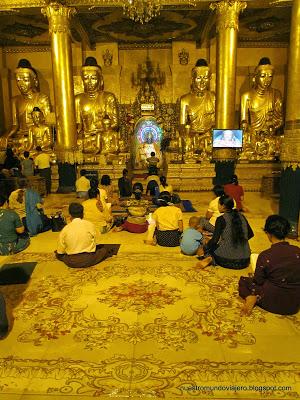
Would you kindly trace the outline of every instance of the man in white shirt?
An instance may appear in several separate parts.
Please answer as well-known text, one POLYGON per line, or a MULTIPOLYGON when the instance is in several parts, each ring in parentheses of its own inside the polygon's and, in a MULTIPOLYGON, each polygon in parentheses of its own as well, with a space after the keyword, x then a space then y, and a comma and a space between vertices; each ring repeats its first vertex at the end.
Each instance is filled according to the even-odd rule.
POLYGON ((82 268, 91 266, 99 263, 105 259, 115 254, 111 246, 96 245, 100 238, 100 234, 93 223, 90 222, 83 219, 83 214, 84 210, 82 205, 78 203, 71 203, 69 206, 69 213, 71 217, 71 222, 63 228, 59 235, 57 251, 56 252, 56 256, 59 260, 64 262, 68 266, 72 268, 82 268))
POLYGON ((76 193, 78 198, 88 198, 88 191, 90 188, 90 180, 86 178, 86 170, 84 169, 83 168, 80 172, 81 177, 77 179, 75 184, 76 188, 76 193))
POLYGON ((43 152, 41 147, 37 145, 36 150, 38 154, 35 158, 34 161, 35 167, 37 168, 38 172, 41 177, 45 178, 46 189, 46 193, 47 195, 51 193, 51 172, 50 159, 50 155, 46 153, 43 152))

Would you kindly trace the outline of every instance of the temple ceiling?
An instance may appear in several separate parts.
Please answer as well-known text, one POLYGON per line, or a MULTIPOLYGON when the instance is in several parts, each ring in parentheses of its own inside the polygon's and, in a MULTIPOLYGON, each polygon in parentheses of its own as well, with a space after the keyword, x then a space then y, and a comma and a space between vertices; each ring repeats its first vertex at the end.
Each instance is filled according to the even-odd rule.
MULTIPOLYGON (((77 14, 72 25, 72 37, 74 41, 81 41, 83 37, 87 38, 90 46, 103 42, 116 42, 121 45, 133 45, 156 43, 168 44, 174 41, 195 41, 200 47, 204 40, 211 38, 215 35, 215 20, 213 12, 209 10, 209 2, 198 2, 196 7, 177 4, 164 5, 159 16, 143 24, 130 20, 123 12, 122 8, 117 6, 106 7, 83 5, 77 5, 77 14)), ((255 1, 248 1, 248 8, 240 15, 239 42, 241 46, 262 43, 266 46, 272 46, 276 44, 288 44, 291 10, 290 1, 274 0, 273 5, 263 0, 255 1), (258 4, 266 6, 258 9, 258 4)), ((11 7, 6 8, 4 2, 0 0, 0 46, 49 46, 48 24, 47 19, 41 15, 40 7, 26 8, 13 8, 14 2, 10 1, 11 7)), ((33 5, 44 3, 43 0, 32 0, 33 5)), ((64 3, 72 5, 77 0, 69 0, 64 3)), ((85 5, 90 3, 86 0, 85 5)))

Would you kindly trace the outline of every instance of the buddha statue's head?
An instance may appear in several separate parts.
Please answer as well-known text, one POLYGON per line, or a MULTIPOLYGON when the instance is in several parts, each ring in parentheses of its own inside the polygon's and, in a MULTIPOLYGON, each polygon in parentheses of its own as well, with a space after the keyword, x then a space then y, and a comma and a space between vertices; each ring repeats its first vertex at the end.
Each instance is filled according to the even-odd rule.
POLYGON ((15 75, 18 88, 20 90, 21 94, 25 96, 30 94, 30 93, 39 91, 39 82, 38 80, 37 73, 28 60, 24 59, 20 59, 17 67, 15 71, 15 75))
POLYGON ((97 64, 97 60, 93 57, 87 57, 81 71, 81 75, 83 82, 84 87, 84 91, 89 94, 94 94, 98 92, 99 91, 103 90, 104 84, 103 78, 102 71, 101 67, 97 64))
POLYGON ((197 93, 202 94, 206 89, 207 91, 209 86, 209 82, 211 78, 211 74, 210 69, 205 59, 199 59, 196 63, 195 67, 192 70, 192 92, 197 93))
POLYGON ((270 87, 272 83, 274 72, 274 68, 271 64, 270 59, 266 57, 265 57, 260 60, 260 61, 258 65, 255 70, 254 77, 253 79, 254 87, 264 91, 270 87))
POLYGON ((32 112, 31 113, 32 119, 35 126, 37 126, 41 125, 44 121, 44 116, 42 111, 41 111, 39 107, 34 107, 32 112))

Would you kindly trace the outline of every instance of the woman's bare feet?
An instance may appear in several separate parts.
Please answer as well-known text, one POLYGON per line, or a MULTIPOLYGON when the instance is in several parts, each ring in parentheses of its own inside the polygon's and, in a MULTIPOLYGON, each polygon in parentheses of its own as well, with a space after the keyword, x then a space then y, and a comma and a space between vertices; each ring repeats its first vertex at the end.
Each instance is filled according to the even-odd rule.
POLYGON ((246 297, 244 304, 241 310, 241 315, 244 316, 250 316, 255 305, 257 300, 257 296, 253 295, 250 295, 246 297))
POLYGON ((198 262, 196 265, 197 268, 203 269, 210 265, 212 262, 212 257, 206 257, 206 258, 198 262))
POLYGON ((144 243, 148 245, 156 246, 156 243, 152 240, 144 240, 144 243))

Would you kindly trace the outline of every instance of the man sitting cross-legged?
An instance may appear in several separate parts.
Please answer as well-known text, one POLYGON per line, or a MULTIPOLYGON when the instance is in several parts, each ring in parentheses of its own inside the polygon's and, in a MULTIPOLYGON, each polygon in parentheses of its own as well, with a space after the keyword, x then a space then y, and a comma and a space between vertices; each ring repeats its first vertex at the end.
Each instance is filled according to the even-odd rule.
POLYGON ((114 253, 113 248, 111 248, 107 245, 97 245, 97 242, 100 238, 100 234, 93 223, 90 222, 83 219, 83 206, 78 203, 71 203, 69 206, 69 213, 71 217, 71 222, 66 226, 63 229, 60 233, 58 243, 58 247, 56 252, 56 256, 59 260, 64 262, 68 266, 72 268, 82 268, 91 266, 99 263, 105 259, 112 256, 114 253))

